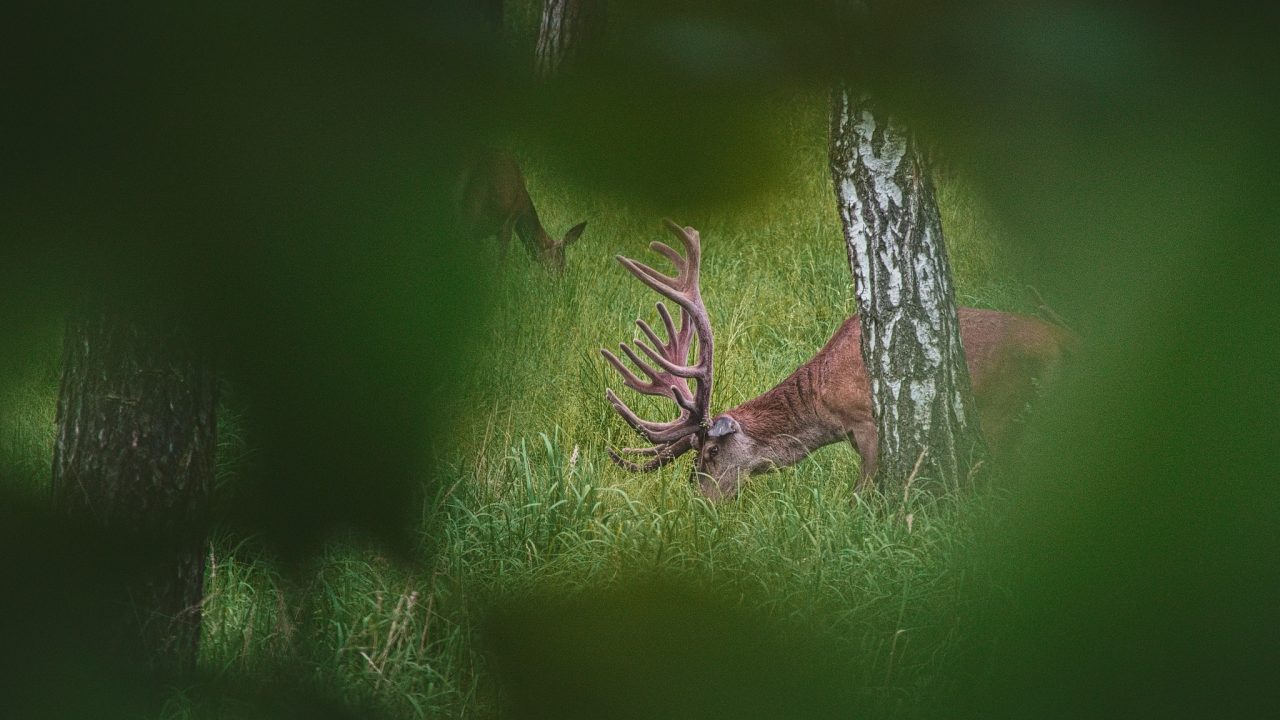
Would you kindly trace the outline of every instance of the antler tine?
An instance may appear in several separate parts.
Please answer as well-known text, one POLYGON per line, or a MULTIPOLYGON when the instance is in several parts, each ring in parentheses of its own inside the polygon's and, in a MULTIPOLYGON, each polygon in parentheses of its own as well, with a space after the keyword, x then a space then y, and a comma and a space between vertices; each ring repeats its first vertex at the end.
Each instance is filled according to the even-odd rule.
POLYGON ((656 433, 647 426, 652 424, 641 419, 622 401, 615 395, 611 389, 606 389, 606 397, 617 413, 634 429, 643 435, 651 442, 661 442, 655 437, 656 433))
MULTIPOLYGON (((644 374, 651 378, 651 384, 654 384, 659 390, 656 392, 646 394, 665 394, 665 385, 658 382, 661 380, 665 381, 667 376, 660 372, 644 361, 635 353, 627 343, 620 343, 619 346, 627 356, 644 374)), ((643 348, 647 346, 641 341, 635 341, 635 344, 643 348)))
POLYGON ((682 319, 680 331, 676 331, 674 321, 663 302, 657 302, 656 306, 664 325, 670 340, 668 345, 674 348, 686 345, 689 334, 692 330, 691 325, 686 321, 687 315, 681 309, 682 319))
POLYGON ((688 226, 682 226, 669 219, 664 218, 663 222, 666 227, 682 241, 686 252, 685 262, 692 271, 692 279, 695 285, 697 281, 697 272, 700 266, 700 235, 696 229, 688 226))
POLYGON ((676 268, 678 278, 683 278, 687 263, 685 257, 681 256, 677 251, 661 241, 654 241, 649 244, 650 249, 660 253, 669 259, 676 268))
POLYGON ((606 389, 606 397, 621 417, 634 429, 646 437, 650 442, 661 444, 672 442, 680 437, 693 431, 683 413, 675 420, 668 422, 652 422, 641 419, 621 400, 610 389, 606 389))
POLYGON ((634 462, 624 457, 618 452, 610 448, 608 452, 610 459, 619 466, 632 472, 650 472, 668 464, 692 447, 690 435, 686 435, 672 442, 648 448, 623 448, 621 452, 629 452, 639 455, 650 456, 654 459, 642 464, 634 462))
POLYGON ((653 383, 642 381, 611 352, 605 348, 601 348, 600 351, 602 355, 622 377, 625 384, 629 387, 640 392, 644 392, 644 389, 653 383))
POLYGON ((688 352, 691 347, 695 329, 695 324, 690 313, 682 308, 681 311, 681 324, 679 332, 679 346, 683 349, 684 357, 687 357, 688 352))
MULTIPOLYGON (((663 342, 654 330, 643 319, 637 319, 636 323, 642 331, 659 350, 662 357, 668 360, 678 359, 687 357, 687 345, 683 345, 680 338, 673 329, 668 317, 667 322, 669 341, 663 342)), ((678 400, 682 397, 687 400, 693 398, 686 382, 681 378, 668 373, 659 377, 653 377, 652 385, 657 386, 660 380, 667 383, 657 390, 671 389, 671 396, 678 400)), ((636 341, 636 345, 640 346, 647 354, 652 354, 643 342, 636 341)), ((655 391, 648 394, 660 394, 655 391)))
POLYGON ((640 262, 619 255, 615 258, 643 283, 661 295, 671 300, 684 308, 691 302, 681 284, 681 278, 667 276, 640 262))
MULTIPOLYGON (((678 405, 692 417, 698 413, 698 408, 693 399, 688 393, 687 386, 683 392, 675 391, 672 397, 678 405)), ((674 392, 678 386, 673 385, 672 388, 674 392)))
POLYGON ((689 366, 676 364, 664 357, 655 350, 642 341, 636 340, 635 344, 647 355, 655 362, 659 364, 666 372, 681 378, 700 378, 704 373, 704 369, 697 366, 689 366))
POLYGON ((607 449, 611 462, 631 472, 647 473, 657 469, 670 462, 675 457, 669 456, 659 456, 645 463, 637 463, 623 457, 616 451, 612 449, 607 449))
POLYGON ((645 394, 669 397, 682 407, 692 401, 692 395, 685 383, 681 380, 668 374, 659 373, 650 366, 638 360, 632 352, 627 357, 635 358, 637 364, 645 374, 652 378, 648 381, 643 381, 626 367, 612 352, 602 348, 601 353, 622 377, 625 385, 638 392, 645 394))
MULTIPOLYGON (((678 290, 676 286, 680 275, 673 277, 662 273, 644 263, 626 257, 619 254, 614 257, 637 277, 643 280, 647 279, 666 287, 667 291, 678 290)), ((656 289, 659 293, 664 291, 656 289)))
POLYGON ((674 334, 668 334, 669 340, 665 341, 661 340, 647 322, 642 319, 637 319, 636 324, 656 348, 660 348, 664 351, 664 355, 668 355, 673 348, 675 339, 674 334))
POLYGON ((663 302, 657 302, 656 306, 664 324, 669 340, 665 343, 658 343, 667 351, 663 355, 674 361, 687 361, 694 329, 688 312, 681 308, 681 323, 680 330, 676 330, 674 321, 663 302))

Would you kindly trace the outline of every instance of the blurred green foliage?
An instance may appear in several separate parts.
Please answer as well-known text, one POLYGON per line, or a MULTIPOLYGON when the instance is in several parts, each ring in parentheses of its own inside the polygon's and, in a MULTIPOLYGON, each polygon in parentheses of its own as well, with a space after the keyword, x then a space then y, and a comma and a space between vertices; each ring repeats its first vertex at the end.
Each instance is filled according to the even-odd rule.
MULTIPOLYGON (((783 707, 934 716, 1265 715, 1276 703, 1279 589, 1274 471, 1276 408, 1276 94, 1271 87, 1275 11, 1191 3, 991 2, 880 2, 844 27, 819 3, 644 3, 612 12, 609 41, 584 72, 536 89, 521 44, 492 37, 467 3, 218 4, 210 7, 13 2, 3 10, 0 211, 0 441, 21 446, 13 406, 40 415, 22 388, 45 384, 48 324, 87 291, 172 309, 190 318, 237 389, 236 429, 253 454, 224 490, 219 523, 231 537, 251 536, 297 580, 327 541, 351 531, 430 578, 450 524, 428 516, 452 486, 485 477, 478 466, 445 473, 429 450, 449 437, 488 347, 486 315, 502 282, 473 244, 450 236, 449 201, 459 155, 470 143, 512 139, 545 155, 548 172, 643 212, 728 228, 786 184, 786 129, 761 97, 812 97, 837 74, 851 76, 925 133, 989 203, 1013 255, 1087 339, 1072 387, 1043 413, 1049 420, 994 524, 941 577, 972 573, 943 606, 924 604, 924 626, 960 629, 911 690, 861 706, 875 677, 831 672, 830 656, 858 665, 853 649, 827 645, 820 613, 760 617, 747 597, 679 575, 636 591, 634 577, 599 595, 557 587, 487 598, 491 660, 512 716, 598 716, 600 707, 645 714, 752 715, 783 707)), ((1 715, 19 717, 131 717, 162 712, 169 689, 110 654, 111 601, 145 551, 51 518, 30 496, 39 463, 0 463, 1 715)), ((317 689, 324 644, 282 655, 277 671, 196 686, 178 715, 356 717, 379 712, 317 689)), ((608 423, 600 371, 547 379, 570 414, 608 423)), ((716 321, 727 342, 749 325, 762 336, 784 321, 753 311, 751 287, 714 289, 742 301, 716 321)), ((798 230, 764 229, 750 248, 762 265, 809 267, 792 245, 798 230)), ((592 230, 570 272, 604 273, 607 254, 637 241, 592 230)), ((722 385, 717 405, 768 386, 741 366, 723 375, 760 381, 722 385)), ((779 269, 795 296, 817 304, 829 297, 779 269)), ((811 263, 820 282, 836 281, 839 258, 811 263)), ((558 328, 530 315, 528 343, 558 328)), ((584 293, 571 299, 584 315, 601 299, 584 293)), ((839 317, 850 308, 821 306, 813 313, 839 317)))

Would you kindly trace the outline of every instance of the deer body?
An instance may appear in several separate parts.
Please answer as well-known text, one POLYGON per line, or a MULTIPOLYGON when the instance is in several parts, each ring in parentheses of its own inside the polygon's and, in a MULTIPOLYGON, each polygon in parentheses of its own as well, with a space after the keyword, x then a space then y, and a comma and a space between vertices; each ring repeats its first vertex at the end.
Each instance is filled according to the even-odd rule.
MULTIPOLYGON (((618 372, 626 386, 639 393, 670 398, 681 412, 668 422, 644 421, 609 389, 605 395, 619 415, 654 446, 609 451, 614 462, 629 470, 644 472, 659 468, 692 449, 698 452, 694 472, 703 493, 714 501, 736 495, 743 477, 796 463, 818 448, 847 439, 863 458, 861 488, 876 470, 878 437, 872 409, 870 381, 862 358, 860 319, 849 317, 819 352, 771 390, 714 417, 710 414, 714 339, 709 315, 701 299, 699 283, 701 248, 698 231, 666 220, 666 226, 684 245, 685 255, 658 241, 649 246, 673 262, 678 274, 669 277, 640 262, 618 256, 620 263, 639 280, 680 308, 679 328, 663 302, 657 304, 666 340, 643 320, 636 320, 646 339, 620 344, 619 349, 641 373, 637 375, 609 350, 602 349, 603 356, 618 372), (627 459, 626 454, 650 458, 643 462, 627 459)), ((1040 382, 1051 380, 1076 341, 1069 331, 1030 317, 991 310, 960 307, 958 319, 979 420, 989 446, 997 454, 1013 440, 1022 411, 1035 396, 1040 382)))
POLYGON ((497 236, 502 256, 506 255, 513 232, 518 236, 530 256, 553 271, 562 272, 565 266, 565 248, 585 230, 585 222, 577 224, 560 240, 553 239, 542 225, 528 191, 517 160, 509 151, 485 148, 476 152, 466 163, 459 179, 457 194, 457 209, 462 232, 471 237, 497 236))
MULTIPOLYGON (((818 448, 848 439, 862 458, 863 481, 875 473, 878 438, 871 405, 870 384, 860 346, 861 326, 857 315, 848 319, 819 352, 771 390, 715 417, 710 435, 700 446, 699 471, 707 476, 702 490, 712 497, 736 492, 738 475, 753 474, 794 464, 818 448), (716 425, 727 432, 716 434, 716 425)), ((1015 437, 1018 416, 1037 393, 1037 385, 1055 374, 1073 340, 1068 331, 1030 317, 983 309, 959 308, 960 330, 981 427, 992 452, 999 455, 1015 437)))

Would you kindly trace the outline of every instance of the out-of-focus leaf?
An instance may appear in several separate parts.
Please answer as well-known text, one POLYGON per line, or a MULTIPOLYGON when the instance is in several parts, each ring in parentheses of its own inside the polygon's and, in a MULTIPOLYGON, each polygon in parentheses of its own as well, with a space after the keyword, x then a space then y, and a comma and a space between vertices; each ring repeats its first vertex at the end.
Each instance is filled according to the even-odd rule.
POLYGON ((845 662, 814 628, 791 627, 745 609, 718 593, 697 590, 663 579, 656 583, 588 592, 574 599, 548 592, 510 600, 492 614, 486 632, 512 718, 623 718, 694 717, 707 718, 846 717, 855 708, 854 687, 844 676, 845 662))
POLYGON ((474 244, 452 236, 452 194, 462 149, 487 137, 497 119, 487 110, 506 84, 499 69, 506 58, 463 3, 429 10, 410 2, 316 8, 297 3, 192 7, 136 2, 107 9, 52 3, 19 3, 9 27, 22 40, 3 51, 17 88, 4 112, 6 185, 0 212, 7 261, 0 264, 0 330, 17 333, 47 312, 83 300, 136 302, 181 314, 196 328, 244 398, 257 471, 222 508, 245 531, 264 534, 292 556, 340 527, 355 527, 404 546, 427 447, 441 431, 432 407, 467 353, 467 337, 485 308, 485 285, 474 244))

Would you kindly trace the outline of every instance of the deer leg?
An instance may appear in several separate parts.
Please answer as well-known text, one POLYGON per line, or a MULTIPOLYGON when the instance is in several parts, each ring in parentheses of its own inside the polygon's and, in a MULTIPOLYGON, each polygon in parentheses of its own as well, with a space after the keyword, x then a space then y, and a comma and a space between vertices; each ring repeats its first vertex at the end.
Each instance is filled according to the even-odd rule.
POLYGON ((848 435, 849 442, 859 454, 861 458, 861 467, 860 476, 855 487, 855 492, 860 493, 870 488, 877 468, 877 462, 878 440, 874 423, 858 423, 848 435))

